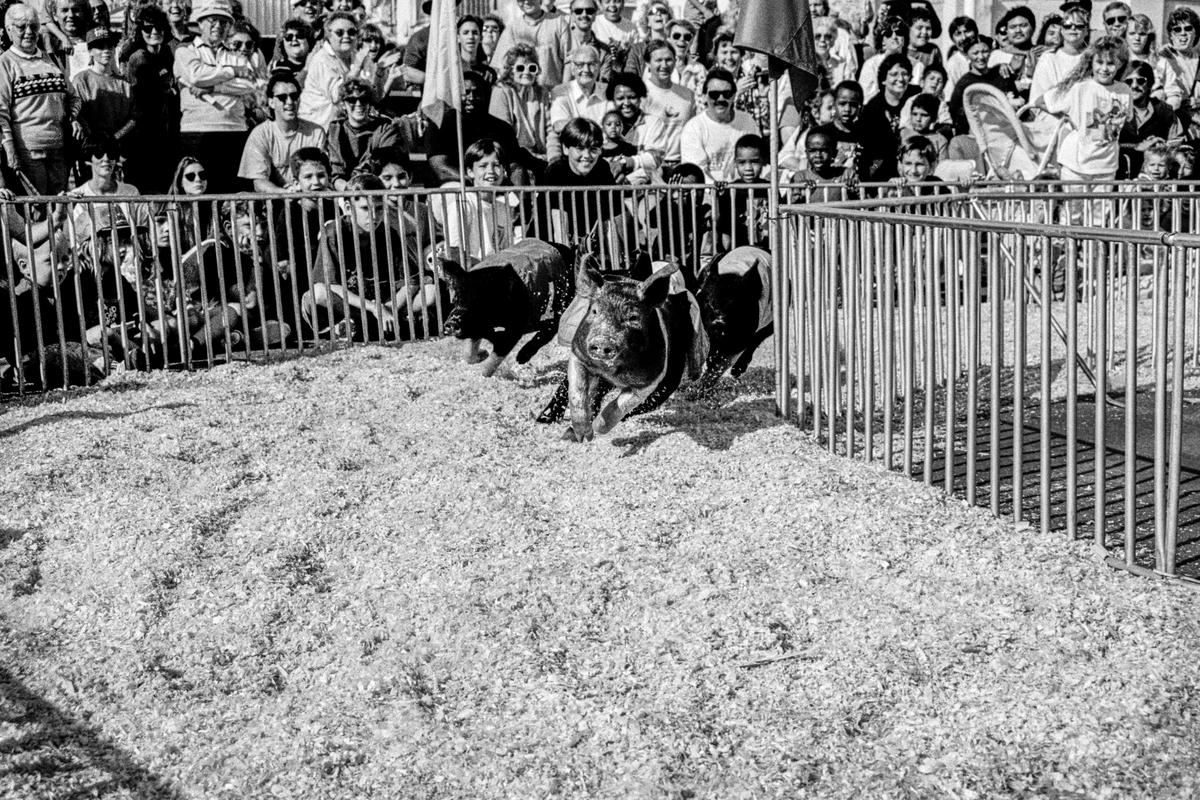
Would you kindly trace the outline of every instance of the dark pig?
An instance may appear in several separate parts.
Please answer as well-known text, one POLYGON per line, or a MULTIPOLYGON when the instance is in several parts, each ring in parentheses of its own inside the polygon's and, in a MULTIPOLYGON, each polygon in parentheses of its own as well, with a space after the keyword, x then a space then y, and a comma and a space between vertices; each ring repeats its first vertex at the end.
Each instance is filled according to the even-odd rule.
POLYGON ((689 388, 689 395, 695 397, 712 388, 728 368, 733 377, 740 377, 748 369, 755 351, 773 332, 773 314, 770 273, 770 254, 757 247, 742 246, 716 256, 700 276, 699 299, 701 315, 709 338, 710 348, 703 376, 689 388))
MULTIPOLYGON (((566 437, 578 441, 589 441, 594 435, 607 433, 629 414, 645 413, 659 407, 679 387, 686 369, 691 378, 698 377, 706 350, 706 341, 692 295, 684 289, 676 265, 668 265, 642 281, 599 273, 591 268, 579 272, 577 292, 589 300, 587 309, 574 332, 567 372, 566 392, 571 424, 566 437), (599 410, 605 395, 615 388, 618 396, 599 410)), ((561 418, 562 410, 553 400, 541 416, 561 418)))
POLYGON ((560 318, 574 296, 574 284, 572 279, 573 251, 568 248, 534 239, 526 239, 492 255, 467 269, 449 261, 443 262, 443 270, 456 287, 456 302, 443 328, 443 333, 466 341, 466 363, 483 363, 482 374, 486 377, 493 375, 522 337, 529 333, 535 334, 518 352, 517 363, 525 363, 557 333, 560 318), (481 348, 482 339, 490 342, 493 352, 489 354, 481 348))

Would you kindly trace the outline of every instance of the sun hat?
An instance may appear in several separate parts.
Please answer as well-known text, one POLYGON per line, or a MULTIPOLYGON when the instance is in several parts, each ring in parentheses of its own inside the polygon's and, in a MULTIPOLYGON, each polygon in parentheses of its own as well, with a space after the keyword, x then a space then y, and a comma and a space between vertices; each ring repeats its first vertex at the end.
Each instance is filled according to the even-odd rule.
POLYGON ((230 0, 197 0, 190 17, 190 22, 198 22, 205 17, 218 16, 224 17, 232 21, 234 17, 230 0))

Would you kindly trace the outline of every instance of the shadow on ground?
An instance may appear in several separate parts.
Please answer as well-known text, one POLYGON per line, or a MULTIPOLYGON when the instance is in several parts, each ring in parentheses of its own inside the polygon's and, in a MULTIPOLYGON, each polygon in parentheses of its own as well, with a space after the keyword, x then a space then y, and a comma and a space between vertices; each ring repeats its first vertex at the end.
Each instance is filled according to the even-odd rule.
POLYGON ((7 669, 0 666, 0 722, 8 734, 0 738, 0 792, 7 797, 68 799, 114 795, 152 800, 171 800, 184 797, 170 783, 146 770, 127 753, 101 736, 95 729, 73 718, 31 690, 7 669))

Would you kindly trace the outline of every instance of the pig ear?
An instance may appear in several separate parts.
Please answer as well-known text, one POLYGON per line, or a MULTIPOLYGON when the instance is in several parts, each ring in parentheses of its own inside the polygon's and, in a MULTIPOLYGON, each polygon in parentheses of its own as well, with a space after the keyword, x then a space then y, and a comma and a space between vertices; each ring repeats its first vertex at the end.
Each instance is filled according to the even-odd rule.
POLYGON ((678 271, 678 266, 673 264, 662 268, 646 279, 639 286, 639 295, 644 302, 652 306, 657 306, 663 304, 669 296, 671 285, 671 276, 678 271))
POLYGON ((589 297, 604 284, 604 278, 600 271, 589 265, 585 262, 577 274, 576 289, 577 294, 582 296, 589 297))
POLYGON ((717 266, 728 251, 722 251, 711 258, 700 271, 696 278, 697 285, 701 285, 708 279, 710 275, 715 274, 717 266))
POLYGON ((460 284, 466 280, 467 272, 457 262, 447 259, 442 259, 441 264, 441 268, 445 275, 455 282, 460 284))
POLYGON ((652 260, 649 253, 644 250, 638 250, 634 256, 629 269, 629 275, 632 279, 640 281, 644 280, 650 276, 652 272, 652 260))
POLYGON ((742 285, 747 292, 753 291, 756 296, 761 293, 763 287, 760 270, 755 265, 745 273, 742 285))

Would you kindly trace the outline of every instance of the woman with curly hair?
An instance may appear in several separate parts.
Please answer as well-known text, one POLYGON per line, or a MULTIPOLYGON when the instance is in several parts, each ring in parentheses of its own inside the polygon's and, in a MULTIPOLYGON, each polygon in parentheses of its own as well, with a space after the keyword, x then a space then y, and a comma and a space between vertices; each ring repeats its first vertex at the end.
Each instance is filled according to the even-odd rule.
POLYGON ((269 73, 284 70, 293 72, 300 81, 304 80, 307 61, 311 48, 313 32, 309 25, 300 19, 293 18, 285 21, 281 27, 280 35, 276 38, 274 54, 269 66, 269 73))
POLYGON ((540 66, 535 49, 527 44, 516 44, 506 53, 498 82, 491 96, 489 113, 511 125, 517 134, 518 144, 536 156, 544 159, 546 155, 550 99, 549 93, 538 81, 540 66))
POLYGON ((171 146, 178 139, 175 134, 179 111, 179 99, 174 85, 173 74, 174 54, 170 47, 170 23, 166 14, 156 6, 144 6, 134 17, 135 38, 126 65, 133 108, 134 130, 130 133, 128 152, 137 156, 127 160, 126 179, 146 193, 157 193, 166 189, 166 177, 178 151, 171 146))
POLYGON ((1156 85, 1155 94, 1163 99, 1189 121, 1200 100, 1200 90, 1197 86, 1197 69, 1200 62, 1197 46, 1200 41, 1200 16, 1190 8, 1180 7, 1172 11, 1167 20, 1167 45, 1159 51, 1156 67, 1156 85))

